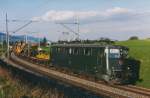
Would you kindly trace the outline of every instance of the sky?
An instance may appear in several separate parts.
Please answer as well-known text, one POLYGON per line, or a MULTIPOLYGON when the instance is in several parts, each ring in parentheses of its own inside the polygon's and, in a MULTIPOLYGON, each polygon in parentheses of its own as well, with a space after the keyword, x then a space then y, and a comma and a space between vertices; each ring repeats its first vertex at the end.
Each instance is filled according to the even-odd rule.
POLYGON ((73 40, 78 36, 74 33, 78 33, 78 27, 77 22, 79 25, 79 29, 80 39, 98 39, 102 37, 106 37, 115 40, 126 40, 132 36, 137 36, 142 39, 150 37, 150 0, 0 0, 0 31, 5 33, 5 15, 7 12, 9 22, 8 23, 10 34, 17 35, 21 35, 26 34, 31 35, 37 37, 45 37, 50 40, 54 41, 67 39, 68 40, 73 40), (12 33, 22 26, 32 20, 33 22, 24 28, 14 33, 12 33), (60 23, 66 23, 63 25, 60 23), (11 21, 16 20, 18 21, 11 21))

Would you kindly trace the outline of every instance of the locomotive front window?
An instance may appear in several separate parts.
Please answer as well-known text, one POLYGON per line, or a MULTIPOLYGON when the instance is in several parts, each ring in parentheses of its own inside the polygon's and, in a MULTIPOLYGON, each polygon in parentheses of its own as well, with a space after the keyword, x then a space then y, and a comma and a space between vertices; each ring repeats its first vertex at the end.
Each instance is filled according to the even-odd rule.
POLYGON ((116 53, 111 53, 109 56, 109 58, 119 58, 120 56, 120 54, 116 53))
POLYGON ((109 58, 120 58, 120 53, 119 49, 110 49, 109 54, 109 58))

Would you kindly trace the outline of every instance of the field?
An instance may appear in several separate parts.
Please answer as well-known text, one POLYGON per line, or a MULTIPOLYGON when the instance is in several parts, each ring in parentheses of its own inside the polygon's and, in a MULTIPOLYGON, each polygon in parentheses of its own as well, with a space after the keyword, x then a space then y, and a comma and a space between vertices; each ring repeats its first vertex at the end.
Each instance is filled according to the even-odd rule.
POLYGON ((0 57, 5 51, 6 53, 7 48, 6 50, 6 45, 4 43, 3 47, 0 41, 0 57))
POLYGON ((47 52, 45 53, 49 53, 50 52, 50 48, 48 47, 41 46, 41 48, 45 51, 47 52))
POLYGON ((135 58, 135 59, 140 61, 140 75, 139 73, 140 77, 140 79, 141 80, 137 81, 136 85, 148 88, 150 88, 150 40, 128 40, 130 41, 125 41, 117 42, 117 44, 122 45, 129 47, 130 50, 129 55, 130 57, 135 58))

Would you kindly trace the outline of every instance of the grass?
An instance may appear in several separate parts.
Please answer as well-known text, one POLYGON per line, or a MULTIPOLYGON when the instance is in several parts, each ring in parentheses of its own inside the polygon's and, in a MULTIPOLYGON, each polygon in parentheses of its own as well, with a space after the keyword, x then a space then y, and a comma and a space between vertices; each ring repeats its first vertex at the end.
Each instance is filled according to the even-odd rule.
POLYGON ((41 48, 45 51, 47 52, 45 53, 50 53, 50 48, 48 47, 41 46, 41 48))
POLYGON ((0 98, 58 98, 59 95, 62 98, 62 96, 65 96, 61 92, 51 86, 53 84, 51 84, 45 79, 44 81, 43 78, 37 77, 33 76, 35 75, 28 74, 24 72, 22 72, 18 70, 13 70, 13 69, 9 67, 8 70, 5 66, 4 68, 5 65, 0 65, 0 98), (19 76, 18 74, 19 72, 19 76))
POLYGON ((6 47, 7 46, 3 46, 3 50, 2 48, 2 45, 0 43, 0 56, 7 50, 6 47))
POLYGON ((130 41, 125 41, 117 42, 117 44, 122 45, 129 47, 130 50, 129 55, 130 56, 140 61, 141 65, 140 63, 140 79, 143 81, 137 81, 136 85, 148 88, 150 88, 150 40, 128 40, 130 41))

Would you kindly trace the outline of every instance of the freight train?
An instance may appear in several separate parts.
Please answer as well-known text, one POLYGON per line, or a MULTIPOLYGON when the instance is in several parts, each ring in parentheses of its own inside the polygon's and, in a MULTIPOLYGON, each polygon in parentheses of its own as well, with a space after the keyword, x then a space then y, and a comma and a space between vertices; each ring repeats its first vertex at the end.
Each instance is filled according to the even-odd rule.
MULTIPOLYGON (((50 65, 52 65, 57 68, 71 70, 69 71, 80 75, 86 75, 92 77, 97 80, 103 80, 109 83, 118 84, 122 84, 128 82, 133 73, 131 66, 128 65, 128 63, 126 63, 126 61, 128 57, 128 53, 129 49, 128 48, 124 46, 114 45, 99 44, 87 43, 53 43, 52 45, 51 43, 49 58, 50 56, 50 65)), ((19 43, 15 48, 14 46, 15 54, 22 53, 23 56, 28 53, 28 52, 24 50, 29 50, 27 49, 26 49, 18 48, 18 45, 21 47, 19 43), (19 53, 18 50, 18 49, 19 49, 19 53)), ((32 55, 33 54, 38 53, 30 50, 32 55)), ((29 58, 29 55, 26 56, 29 58)), ((21 45, 25 46, 24 44, 21 45)))
POLYGON ((51 61, 52 64, 61 68, 66 68, 72 71, 73 72, 80 74, 85 74, 94 77, 94 78, 99 80, 103 80, 109 83, 118 84, 122 84, 127 82, 131 74, 130 71, 131 73, 130 67, 126 64, 126 60, 128 56, 128 53, 129 49, 128 48, 124 46, 114 45, 109 45, 91 44, 78 44, 74 43, 70 44, 61 43, 63 44, 56 43, 58 44, 52 44, 50 49, 51 61))

